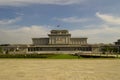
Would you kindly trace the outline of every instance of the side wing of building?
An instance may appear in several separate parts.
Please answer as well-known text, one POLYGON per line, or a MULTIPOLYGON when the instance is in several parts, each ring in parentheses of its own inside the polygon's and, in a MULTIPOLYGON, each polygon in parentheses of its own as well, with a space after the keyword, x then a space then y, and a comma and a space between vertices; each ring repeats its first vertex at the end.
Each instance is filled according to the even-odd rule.
POLYGON ((70 44, 73 45, 86 45, 87 43, 87 38, 70 38, 70 44))
POLYGON ((33 44, 34 45, 47 45, 49 42, 49 38, 32 38, 33 44))

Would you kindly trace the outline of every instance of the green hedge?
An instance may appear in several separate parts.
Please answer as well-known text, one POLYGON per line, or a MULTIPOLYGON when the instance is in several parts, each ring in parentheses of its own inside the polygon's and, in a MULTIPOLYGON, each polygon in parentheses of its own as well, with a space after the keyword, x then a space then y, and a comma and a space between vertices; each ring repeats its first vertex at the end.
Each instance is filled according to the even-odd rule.
POLYGON ((0 54, 0 58, 47 58, 49 56, 51 55, 46 55, 34 54, 0 54))
POLYGON ((0 58, 38 58, 51 59, 75 59, 79 57, 74 55, 68 54, 0 54, 0 58))
POLYGON ((116 57, 108 56, 101 56, 87 55, 82 55, 78 56, 80 55, 66 54, 0 54, 0 58, 34 58, 47 59, 72 59, 85 58, 114 58, 116 57))

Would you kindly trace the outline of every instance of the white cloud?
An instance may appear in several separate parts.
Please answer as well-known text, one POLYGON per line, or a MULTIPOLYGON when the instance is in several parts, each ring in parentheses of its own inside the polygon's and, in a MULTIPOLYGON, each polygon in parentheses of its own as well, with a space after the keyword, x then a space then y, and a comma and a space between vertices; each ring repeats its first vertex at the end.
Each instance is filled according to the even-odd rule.
POLYGON ((120 38, 120 30, 119 32, 120 28, 120 27, 110 27, 107 25, 98 25, 102 27, 100 28, 96 28, 98 27, 90 29, 85 29, 81 30, 79 29, 70 31, 72 34, 72 36, 81 37, 88 37, 88 42, 91 43, 111 43, 115 41, 120 38))
POLYGON ((105 14, 100 14, 98 11, 96 14, 97 18, 98 17, 104 21, 111 24, 120 24, 120 17, 116 17, 111 15, 105 14))
POLYGON ((0 32, 0 44, 4 43, 8 43, 13 44, 11 43, 16 44, 22 43, 20 44, 28 43, 32 43, 32 40, 31 39, 35 37, 37 38, 47 36, 47 35, 49 31, 50 30, 44 27, 46 26, 38 26, 34 25, 30 27, 24 27, 16 29, 1 29, 0 32))
POLYGON ((15 23, 20 20, 21 20, 21 17, 17 17, 14 19, 4 19, 0 20, 0 25, 6 25, 15 23))
POLYGON ((68 17, 66 18, 55 18, 55 20, 58 20, 63 22, 72 23, 77 23, 90 21, 90 19, 84 18, 72 17, 68 17))
POLYGON ((41 4, 53 4, 60 5, 64 5, 77 4, 82 2, 83 1, 85 0, 0 0, 0 5, 5 5, 14 6, 18 6, 32 4, 36 4, 34 3, 41 4))
MULTIPOLYGON (((30 43, 31 45, 32 41, 31 39, 34 38, 47 37, 47 34, 50 33, 50 29, 49 29, 45 26, 38 26, 34 25, 30 27, 27 27, 29 26, 19 28, 17 29, 1 29, 0 32, 0 44, 4 43, 17 44, 21 43, 22 44, 26 43, 30 43)), ((120 27, 110 27, 107 25, 101 25, 100 24, 101 28, 86 29, 82 29, 72 30, 70 32, 72 35, 72 37, 88 37, 88 43, 111 43, 115 41, 120 38, 120 30, 119 32, 120 28, 120 27)))

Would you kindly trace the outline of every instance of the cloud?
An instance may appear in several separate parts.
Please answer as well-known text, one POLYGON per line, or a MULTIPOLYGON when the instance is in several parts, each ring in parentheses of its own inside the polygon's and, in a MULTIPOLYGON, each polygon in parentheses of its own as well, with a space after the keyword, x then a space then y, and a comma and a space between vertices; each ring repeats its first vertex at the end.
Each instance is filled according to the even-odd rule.
POLYGON ((97 17, 108 23, 113 24, 120 24, 120 17, 116 17, 111 15, 106 14, 102 14, 98 12, 96 14, 97 17))
MULTIPOLYGON (((46 27, 49 27, 47 26, 43 26, 33 25, 31 26, 25 26, 20 28, 14 29, 1 29, 0 32, 0 44, 4 43, 17 44, 32 44, 32 40, 31 39, 33 38, 48 37, 47 34, 50 33, 50 29, 46 27)), ((70 32, 72 35, 72 37, 87 37, 88 39, 88 43, 111 43, 115 41, 120 38, 120 30, 119 32, 120 28, 120 27, 110 27, 107 25, 98 25, 102 27, 98 28, 97 27, 93 29, 79 29, 71 30, 70 32)))
POLYGON ((32 25, 34 26, 29 26, 31 27, 27 26, 16 29, 1 29, 0 32, 0 44, 4 43, 17 44, 27 44, 27 43, 31 44, 32 42, 32 40, 31 39, 35 37, 37 38, 42 37, 48 36, 46 35, 49 33, 49 29, 45 28, 47 26, 40 26, 32 25))
POLYGON ((10 6, 19 6, 23 5, 36 4, 36 3, 39 4, 53 4, 60 5, 64 5, 77 4, 82 2, 85 0, 0 0, 0 5, 2 5, 7 6, 5 5, 10 6))
MULTIPOLYGON (((111 27, 111 25, 105 24, 108 23, 116 24, 120 21, 118 19, 118 22, 114 21, 115 18, 112 16, 104 14, 96 13, 96 16, 105 21, 106 23, 102 24, 87 25, 87 28, 79 29, 75 29, 70 31, 70 32, 72 35, 72 37, 88 37, 88 43, 111 43, 115 41, 120 38, 120 27, 115 27, 117 26, 111 27)), ((4 43, 17 44, 32 44, 32 42, 31 38, 37 38, 44 37, 48 37, 47 35, 49 32, 51 27, 47 26, 43 26, 34 25, 30 26, 22 26, 16 29, 17 28, 13 29, 0 29, 0 44, 4 43)), ((72 23, 76 23, 88 21, 90 19, 83 19, 76 17, 69 17, 67 18, 55 18, 56 20, 60 20, 64 22, 72 23)), ((0 24, 12 24, 20 20, 19 18, 14 18, 16 19, 2 20, 1 19, 0 24)), ((84 27, 86 27, 85 25, 84 27)))
POLYGON ((16 23, 16 22, 21 20, 21 17, 17 17, 14 19, 4 19, 0 20, 0 25, 6 25, 16 23))
POLYGON ((102 27, 97 28, 97 27, 93 29, 85 29, 81 30, 83 29, 79 30, 81 29, 73 30, 69 31, 72 33, 72 36, 79 37, 88 37, 88 42, 91 43, 112 43, 116 41, 116 40, 120 38, 120 34, 119 36, 120 32, 119 29, 120 31, 120 27, 111 27, 107 25, 103 24, 105 25, 98 25, 102 27))
POLYGON ((68 17, 66 18, 53 18, 56 20, 63 21, 61 22, 73 23, 77 23, 90 21, 90 19, 84 18, 72 17, 68 17))

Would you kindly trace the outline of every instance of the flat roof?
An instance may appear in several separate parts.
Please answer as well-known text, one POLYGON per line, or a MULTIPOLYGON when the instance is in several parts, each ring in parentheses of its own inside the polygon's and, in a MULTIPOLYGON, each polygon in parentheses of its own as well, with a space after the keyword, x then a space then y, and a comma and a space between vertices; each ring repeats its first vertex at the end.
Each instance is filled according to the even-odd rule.
POLYGON ((68 30, 51 30, 51 32, 68 32, 68 30))

